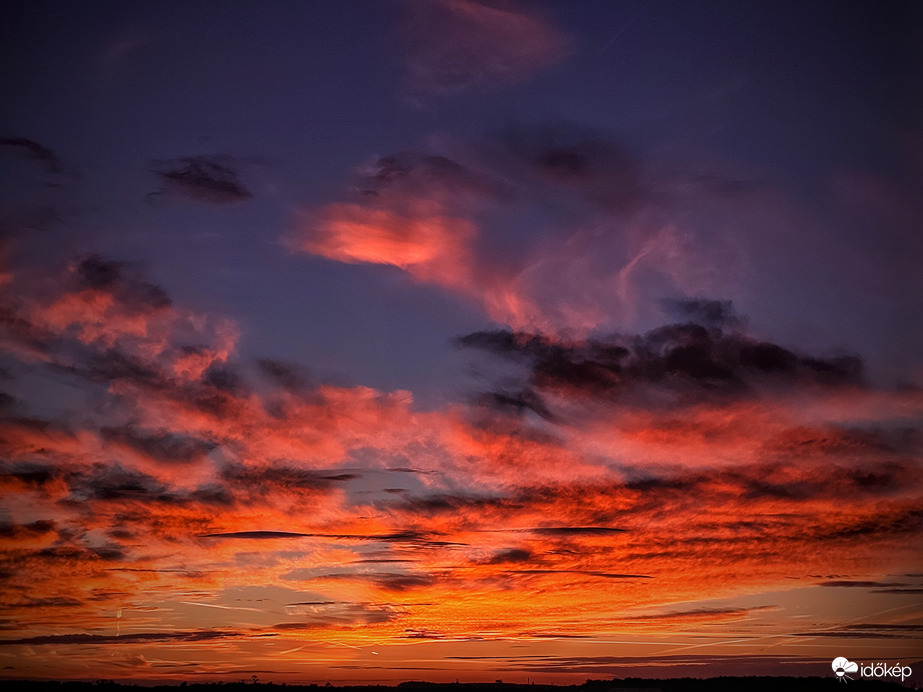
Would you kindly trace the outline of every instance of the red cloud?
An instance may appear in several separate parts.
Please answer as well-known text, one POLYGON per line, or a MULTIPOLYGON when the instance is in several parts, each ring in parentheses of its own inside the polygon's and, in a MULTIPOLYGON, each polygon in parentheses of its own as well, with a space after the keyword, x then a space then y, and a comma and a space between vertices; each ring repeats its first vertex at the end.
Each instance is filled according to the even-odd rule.
POLYGON ((422 281, 432 281, 452 285, 463 285, 467 283, 469 246, 475 235, 475 227, 470 221, 443 213, 440 205, 422 200, 406 200, 401 211, 365 207, 355 204, 335 204, 327 206, 300 242, 300 248, 310 253, 347 263, 368 263, 393 265, 407 271, 422 281))
MULTIPOLYGON (((663 610, 664 604, 781 589, 794 577, 814 584, 813 574, 875 575, 915 564, 913 547, 921 534, 920 439, 906 423, 922 414, 919 392, 877 392, 863 383, 858 359, 819 359, 749 337, 728 304, 695 304, 707 326, 686 324, 600 341, 497 330, 470 335, 460 341, 510 358, 515 369, 474 405, 419 411, 408 392, 313 385, 295 369, 271 361, 252 367, 235 356, 232 325, 214 317, 193 315, 123 265, 83 261, 44 294, 32 289, 7 310, 8 357, 49 362, 48 373, 92 389, 98 405, 63 424, 16 414, 17 401, 4 403, 0 474, 7 514, 0 526, 0 572, 11 598, 4 604, 22 624, 3 646, 81 652, 112 632, 115 612, 129 613, 135 637, 122 643, 134 655, 153 655, 143 632, 202 631, 243 622, 251 645, 262 635, 297 637, 302 630, 347 641, 401 643, 412 632, 442 632, 442 638, 527 637, 538 631, 581 635, 672 628, 671 618, 625 622, 628 609, 663 610), (312 593, 277 607, 226 600, 234 589, 282 585, 312 593)), ((389 225, 381 243, 351 249, 353 259, 390 257, 423 280, 462 270, 468 236, 397 223, 401 215, 434 208, 453 218, 448 196, 435 207, 402 206, 394 187, 413 187, 407 179, 380 189, 370 218, 389 225)), ((700 612, 694 606, 672 620, 721 622, 744 611, 700 612)), ((188 638, 156 639, 160 649, 191 646, 188 638)), ((441 175, 449 168, 431 163, 427 175, 441 175)))
POLYGON ((296 250, 342 262, 398 266, 419 281, 438 285, 481 306, 492 320, 520 329, 589 333, 600 328, 646 321, 644 312, 659 311, 658 300, 664 295, 690 296, 711 293, 732 283, 743 259, 730 226, 753 221, 728 201, 702 190, 694 196, 668 179, 659 182, 629 153, 599 135, 564 126, 518 130, 479 146, 442 143, 440 153, 404 152, 381 158, 358 174, 353 199, 300 213, 287 242, 296 250), (500 240, 507 236, 519 238, 515 244, 500 240))

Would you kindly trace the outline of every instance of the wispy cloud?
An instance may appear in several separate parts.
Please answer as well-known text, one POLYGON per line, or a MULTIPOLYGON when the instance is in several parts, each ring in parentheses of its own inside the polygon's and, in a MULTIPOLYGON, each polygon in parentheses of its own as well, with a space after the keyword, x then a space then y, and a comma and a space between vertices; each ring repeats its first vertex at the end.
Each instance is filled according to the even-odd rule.
POLYGON ((691 297, 732 284, 743 253, 714 209, 703 215, 715 223, 679 223, 677 219, 702 217, 691 208, 710 205, 718 209, 745 204, 696 187, 694 196, 686 187, 605 135, 563 122, 536 127, 513 127, 483 142, 442 142, 425 151, 401 151, 357 172, 351 196, 317 209, 301 209, 286 242, 295 250, 342 262, 389 265, 402 269, 419 282, 436 284, 481 306, 492 320, 518 328, 586 333, 605 326, 635 323, 644 308, 664 312, 663 294, 691 297), (529 218, 529 228, 516 231, 529 241, 515 245, 502 240, 523 223, 516 218, 529 218), (718 235, 726 252, 717 264, 715 254, 703 252, 718 235))
POLYGON ((243 184, 234 168, 236 162, 229 156, 215 156, 199 155, 170 161, 158 162, 159 167, 156 172, 164 186, 159 194, 170 192, 198 201, 222 205, 245 201, 251 198, 252 194, 243 184))
POLYGON ((532 7, 475 0, 435 0, 431 2, 408 4, 404 43, 408 86, 412 93, 433 94, 451 94, 473 89, 505 86, 526 79, 564 59, 567 55, 569 42, 564 32, 532 7))
POLYGON ((45 169, 47 173, 56 174, 63 173, 61 161, 55 152, 43 145, 33 140, 21 137, 3 136, 0 140, 0 146, 10 153, 35 161, 45 169))

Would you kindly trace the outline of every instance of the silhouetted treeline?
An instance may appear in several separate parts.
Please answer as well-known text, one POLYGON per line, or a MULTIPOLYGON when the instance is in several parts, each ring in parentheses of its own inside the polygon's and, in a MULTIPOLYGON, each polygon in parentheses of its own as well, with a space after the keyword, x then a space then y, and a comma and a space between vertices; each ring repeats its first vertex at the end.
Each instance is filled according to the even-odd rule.
MULTIPOLYGON (((5 686, 18 692, 127 692, 142 689, 146 692, 264 692, 278 692, 279 688, 285 688, 285 692, 317 692, 323 688, 334 689, 338 692, 383 692, 391 689, 397 692, 637 692, 753 692, 847 692, 840 681, 833 677, 786 677, 750 676, 746 677, 734 677, 655 679, 630 678, 605 680, 590 680, 578 685, 525 684, 496 682, 492 683, 434 683, 419 681, 409 681, 394 685, 364 685, 265 683, 244 680, 232 682, 149 684, 119 682, 100 680, 94 682, 14 680, 5 681, 5 686)), ((908 680, 909 687, 898 683, 863 679, 854 679, 849 682, 848 692, 905 692, 916 687, 908 680)))

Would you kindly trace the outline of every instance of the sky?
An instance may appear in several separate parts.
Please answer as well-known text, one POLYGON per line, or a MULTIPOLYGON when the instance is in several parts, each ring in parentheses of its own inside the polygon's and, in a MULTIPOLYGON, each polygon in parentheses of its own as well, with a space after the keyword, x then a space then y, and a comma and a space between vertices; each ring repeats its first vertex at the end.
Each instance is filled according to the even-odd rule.
POLYGON ((314 682, 487 681, 570 683, 626 676, 832 675, 832 659, 923 665, 923 49, 923 5, 917 2, 763 2, 419 0, 83 3, 2 1, 0 17, 0 677, 13 678, 314 682))

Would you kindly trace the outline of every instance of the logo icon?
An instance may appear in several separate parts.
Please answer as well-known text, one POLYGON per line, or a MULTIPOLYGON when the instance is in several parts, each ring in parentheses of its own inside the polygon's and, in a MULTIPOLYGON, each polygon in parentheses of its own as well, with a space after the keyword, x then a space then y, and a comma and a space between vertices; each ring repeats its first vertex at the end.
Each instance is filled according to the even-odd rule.
POLYGON ((832 662, 832 668, 840 682, 845 682, 852 679, 847 673, 854 673, 858 671, 859 667, 857 663, 850 661, 844 657, 837 657, 832 662))

